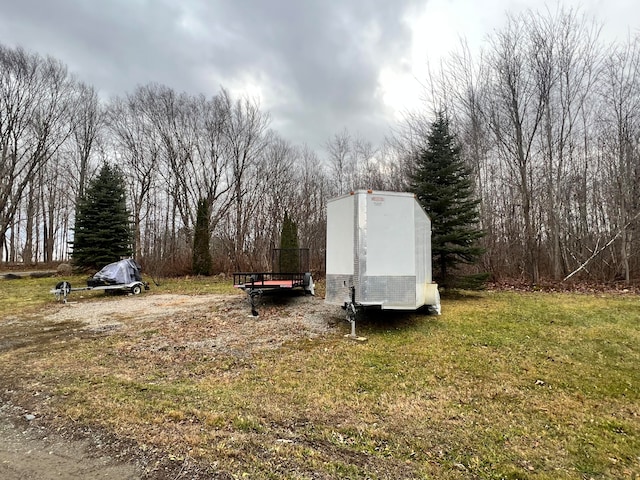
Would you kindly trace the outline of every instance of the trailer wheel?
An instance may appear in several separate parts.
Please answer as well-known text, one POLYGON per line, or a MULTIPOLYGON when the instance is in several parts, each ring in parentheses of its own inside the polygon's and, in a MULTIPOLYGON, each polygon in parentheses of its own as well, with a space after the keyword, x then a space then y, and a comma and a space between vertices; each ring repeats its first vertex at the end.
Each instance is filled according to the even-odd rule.
POLYGON ((140 284, 137 284, 131 287, 131 292, 133 295, 137 295, 141 293, 142 292, 142 288, 140 284))

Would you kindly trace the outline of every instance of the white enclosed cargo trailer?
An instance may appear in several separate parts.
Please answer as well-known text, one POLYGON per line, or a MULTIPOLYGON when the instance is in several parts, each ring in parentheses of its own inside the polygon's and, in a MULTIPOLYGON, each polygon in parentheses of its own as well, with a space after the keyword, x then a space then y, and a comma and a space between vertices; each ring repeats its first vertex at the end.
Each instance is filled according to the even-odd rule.
POLYGON ((432 282, 431 238, 431 220, 411 193, 360 190, 329 200, 327 207, 326 302, 353 309, 353 305, 398 310, 415 310, 423 306, 429 306, 440 314, 440 300, 437 285, 432 282))

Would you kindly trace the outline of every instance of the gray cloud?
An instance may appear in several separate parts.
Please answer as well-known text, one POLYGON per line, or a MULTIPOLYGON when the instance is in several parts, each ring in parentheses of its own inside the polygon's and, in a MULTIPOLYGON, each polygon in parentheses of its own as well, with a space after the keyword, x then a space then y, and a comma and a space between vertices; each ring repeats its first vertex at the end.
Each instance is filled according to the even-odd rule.
MULTIPOLYGON (((400 19, 404 11, 401 3, 356 1, 346 2, 255 2, 256 8, 249 12, 242 8, 247 2, 235 2, 230 18, 246 18, 239 25, 238 36, 244 39, 245 60, 242 65, 259 65, 272 81, 275 95, 268 100, 276 119, 281 118, 287 130, 294 131, 312 127, 317 132, 315 140, 324 139, 345 127, 365 135, 379 136, 386 127, 384 107, 376 93, 379 70, 384 65, 393 64, 410 45, 410 32, 400 19)), ((304 138, 304 132, 295 134, 298 140, 304 138)))
POLYGON ((240 0, 232 1, 182 0, 114 0, 102 2, 75 0, 23 0, 19 2, 0 0, 2 42, 11 46, 19 45, 44 55, 49 54, 65 62, 80 79, 94 86, 105 95, 121 94, 132 91, 138 85, 154 82, 165 84, 176 90, 213 95, 223 86, 235 91, 249 79, 263 91, 263 107, 271 112, 274 127, 286 138, 318 147, 330 136, 344 128, 377 142, 386 133, 388 113, 377 93, 379 71, 384 66, 399 66, 399 59, 410 47, 411 35, 401 18, 414 1, 356 0, 333 2, 318 0, 240 0))

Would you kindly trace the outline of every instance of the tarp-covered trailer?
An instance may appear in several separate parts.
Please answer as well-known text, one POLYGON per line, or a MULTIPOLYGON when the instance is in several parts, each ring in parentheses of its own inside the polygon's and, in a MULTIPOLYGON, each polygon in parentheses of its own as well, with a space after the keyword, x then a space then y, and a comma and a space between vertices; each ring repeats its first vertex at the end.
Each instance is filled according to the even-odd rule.
POLYGON ((139 295, 143 290, 148 290, 150 285, 142 280, 140 265, 132 259, 124 259, 107 265, 87 280, 87 287, 73 288, 68 281, 60 281, 51 291, 57 300, 62 300, 66 303, 68 295, 72 292, 91 290, 96 290, 128 292, 134 295, 139 295))
POLYGON ((364 307, 377 307, 384 310, 415 310, 426 305, 440 314, 440 299, 437 286, 432 280, 431 239, 431 220, 411 193, 359 190, 327 201, 326 281, 326 303, 352 308, 356 305, 364 307))

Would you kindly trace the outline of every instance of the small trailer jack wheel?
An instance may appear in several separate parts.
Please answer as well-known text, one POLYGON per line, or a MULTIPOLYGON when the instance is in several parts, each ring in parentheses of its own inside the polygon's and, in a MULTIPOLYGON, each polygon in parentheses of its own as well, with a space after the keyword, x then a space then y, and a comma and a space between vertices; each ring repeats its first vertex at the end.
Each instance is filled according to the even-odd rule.
POLYGON ((66 303, 66 299, 69 294, 71 290, 71 285, 68 281, 63 281, 56 284, 55 289, 55 296, 56 300, 62 299, 64 303, 66 303))

